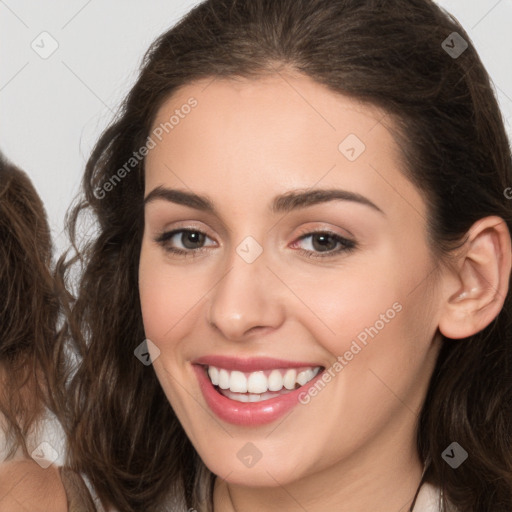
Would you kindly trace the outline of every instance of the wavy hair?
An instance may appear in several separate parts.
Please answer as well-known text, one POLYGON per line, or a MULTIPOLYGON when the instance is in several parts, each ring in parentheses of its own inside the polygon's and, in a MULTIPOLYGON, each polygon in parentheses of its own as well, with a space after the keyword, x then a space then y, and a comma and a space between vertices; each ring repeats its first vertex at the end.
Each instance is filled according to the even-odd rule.
MULTIPOLYGON (((88 476, 104 505, 128 512, 159 509, 167 501, 211 512, 213 476, 197 455, 166 398, 152 368, 141 365, 132 352, 145 339, 138 293, 138 266, 143 229, 144 159, 108 189, 104 186, 146 141, 159 106, 181 87, 203 78, 256 77, 287 67, 309 77, 333 91, 383 109, 394 121, 407 177, 423 192, 428 208, 429 245, 441 261, 447 261, 475 221, 492 214, 502 217, 512 232, 511 202, 504 197, 504 190, 512 184, 511 151, 492 83, 466 32, 454 18, 430 0, 207 0, 198 5, 152 44, 142 62, 139 76, 109 128, 101 135, 87 163, 83 180, 83 194, 68 215, 68 231, 77 253, 61 259, 58 270, 64 283, 75 263, 81 263, 83 271, 76 286, 67 322, 68 332, 82 361, 70 384, 71 412, 69 419, 70 465, 88 476), (470 44, 456 59, 441 44, 455 31, 470 44), (92 215, 98 232, 91 238, 78 240, 79 223, 84 214, 92 215)), ((417 445, 421 458, 429 463, 424 479, 441 488, 448 499, 444 512, 454 505, 465 512, 512 511, 512 300, 509 292, 501 312, 488 327, 468 339, 444 340, 418 424, 417 445), (454 439, 470 454, 468 460, 454 472, 440 455, 454 439)))
POLYGON ((0 389, 0 412, 4 417, 7 446, 7 459, 11 458, 20 448, 28 458, 27 437, 47 406, 53 411, 58 410, 50 390, 56 387, 55 382, 60 371, 52 365, 55 358, 57 317, 59 305, 51 269, 52 259, 52 242, 46 214, 41 200, 27 175, 10 163, 0 153, 0 363, 2 375, 0 389))

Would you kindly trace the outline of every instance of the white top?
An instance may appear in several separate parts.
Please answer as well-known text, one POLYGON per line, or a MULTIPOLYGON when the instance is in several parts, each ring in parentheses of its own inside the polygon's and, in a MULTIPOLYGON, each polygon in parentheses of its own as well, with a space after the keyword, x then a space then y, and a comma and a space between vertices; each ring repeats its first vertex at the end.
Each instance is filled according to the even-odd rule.
POLYGON ((440 490, 436 487, 429 483, 425 482, 421 487, 414 507, 412 512, 440 512, 440 490))
MULTIPOLYGON (((26 439, 27 448, 30 455, 34 450, 43 448, 44 455, 57 465, 63 465, 66 455, 66 449, 65 436, 61 426, 55 415, 50 410, 46 409, 36 423, 32 427, 26 439)), ((8 453, 7 440, 5 434, 5 418, 0 413, 0 463, 4 462, 8 453)), ((21 460, 25 458, 21 447, 18 448, 15 455, 11 460, 21 460)))

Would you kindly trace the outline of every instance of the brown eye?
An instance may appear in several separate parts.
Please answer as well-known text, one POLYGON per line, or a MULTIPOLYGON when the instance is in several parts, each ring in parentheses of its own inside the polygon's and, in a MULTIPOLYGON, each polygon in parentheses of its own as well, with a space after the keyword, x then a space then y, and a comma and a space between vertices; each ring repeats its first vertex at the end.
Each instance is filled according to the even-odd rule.
POLYGON ((178 229, 161 234, 156 240, 156 242, 162 245, 166 251, 178 254, 190 254, 203 250, 206 239, 209 238, 206 234, 198 230, 186 229, 178 229))
POLYGON ((203 233, 195 231, 183 231, 181 235, 180 240, 184 247, 188 249, 197 249, 196 244, 202 245, 203 242, 204 244, 205 236, 203 233))
POLYGON ((312 232, 300 237, 298 241, 292 245, 296 246, 301 242, 309 239, 309 242, 302 245, 307 247, 305 248, 299 249, 299 252, 308 257, 326 257, 339 255, 341 253, 350 251, 356 248, 357 245, 355 241, 349 240, 333 232, 319 232, 312 232))
POLYGON ((334 236, 327 234, 321 233, 317 233, 312 236, 312 245, 314 249, 321 252, 324 250, 334 250, 339 242, 334 236))

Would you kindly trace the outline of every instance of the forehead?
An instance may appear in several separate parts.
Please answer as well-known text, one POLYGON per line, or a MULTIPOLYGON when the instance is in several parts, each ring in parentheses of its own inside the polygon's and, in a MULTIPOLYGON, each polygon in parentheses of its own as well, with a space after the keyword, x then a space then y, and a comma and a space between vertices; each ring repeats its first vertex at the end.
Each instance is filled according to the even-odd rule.
POLYGON ((306 76, 299 74, 289 74, 284 72, 255 78, 211 78, 193 82, 179 88, 163 103, 154 120, 153 128, 168 121, 171 115, 185 106, 191 97, 197 99, 197 106, 192 110, 195 118, 200 111, 202 121, 232 122, 244 114, 243 125, 253 128, 264 128, 268 133, 273 127, 271 121, 277 122, 279 126, 295 124, 296 131, 306 128, 312 136, 314 131, 319 136, 325 133, 336 132, 349 126, 362 134, 387 117, 386 112, 375 106, 335 92, 306 76))
POLYGON ((384 196, 379 202, 391 203, 404 196, 417 201, 421 210, 422 199, 401 172, 402 160, 399 147, 392 134, 392 118, 381 109, 334 92, 308 77, 283 73, 254 79, 205 79, 182 87, 164 102, 153 121, 152 133, 159 129, 161 138, 146 159, 146 191, 161 185, 192 189, 197 193, 222 194, 231 197, 249 198, 258 192, 274 195, 292 187, 335 186, 343 185, 348 189, 369 190, 384 196))

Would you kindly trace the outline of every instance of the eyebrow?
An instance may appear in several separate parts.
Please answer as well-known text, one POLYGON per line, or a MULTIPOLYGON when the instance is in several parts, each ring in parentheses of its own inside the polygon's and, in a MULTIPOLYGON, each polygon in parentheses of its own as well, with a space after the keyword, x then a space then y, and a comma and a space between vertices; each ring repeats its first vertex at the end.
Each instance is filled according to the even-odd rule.
MULTIPOLYGON (((318 204, 338 200, 355 202, 369 207, 385 215, 385 213, 375 204, 367 198, 357 193, 339 189, 312 189, 308 190, 292 190, 275 197, 270 208, 272 213, 286 213, 298 209, 304 208, 318 204)), ((214 214, 217 214, 216 209, 212 201, 208 196, 195 194, 190 192, 158 186, 149 193, 144 200, 144 205, 157 200, 163 200, 214 214)))

